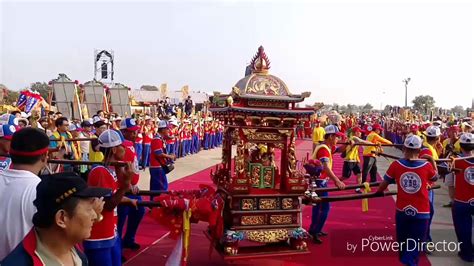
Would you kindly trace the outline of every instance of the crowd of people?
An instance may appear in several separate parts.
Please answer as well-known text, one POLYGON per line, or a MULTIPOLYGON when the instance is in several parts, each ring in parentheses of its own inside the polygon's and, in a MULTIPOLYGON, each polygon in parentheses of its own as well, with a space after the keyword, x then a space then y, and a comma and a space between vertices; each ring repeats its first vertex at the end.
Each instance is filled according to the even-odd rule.
MULTIPOLYGON (((313 148, 313 155, 308 164, 309 174, 322 164, 322 173, 316 181, 317 187, 324 188, 328 186, 328 181, 332 180, 339 189, 345 189, 344 180, 356 174, 359 185, 365 182, 370 173, 370 182, 375 182, 377 173, 377 156, 382 155, 382 145, 392 145, 402 151, 404 156, 390 164, 376 193, 382 194, 389 184, 397 183, 396 222, 397 242, 403 243, 410 239, 422 240, 422 251, 428 253, 433 252, 430 226, 434 215, 434 192, 430 189, 440 177, 448 188, 451 201, 442 207, 451 207, 453 222, 460 249, 458 255, 463 261, 473 262, 473 245, 472 241, 473 229, 472 217, 474 213, 474 134, 471 118, 455 119, 451 117, 438 117, 432 122, 424 121, 420 119, 406 120, 393 116, 389 118, 379 114, 369 116, 339 116, 336 121, 328 119, 316 119, 298 129, 306 134, 296 134, 302 137, 309 137, 307 131, 312 132, 313 148), (339 176, 332 170, 333 154, 338 152, 344 159, 342 172, 339 176), (447 165, 436 161, 442 158, 449 158, 447 165), (359 159, 360 146, 363 146, 363 162, 359 159), (322 128, 321 124, 328 126, 322 128)), ((316 244, 322 244, 321 237, 328 235, 322 230, 328 216, 330 208, 328 201, 313 206, 311 226, 308 230, 316 244)), ((418 265, 420 249, 404 247, 400 251, 400 262, 405 265, 418 265)), ((327 196, 327 192, 323 192, 320 196, 327 196)))
POLYGON ((183 157, 220 146, 223 139, 223 124, 208 114, 194 114, 185 110, 179 120, 172 111, 153 118, 148 114, 122 118, 118 114, 99 111, 90 119, 83 120, 69 119, 58 112, 50 112, 45 117, 25 116, 20 112, 14 112, 0 116, 0 198, 9 215, 1 216, 0 225, 4 228, 0 234, 0 259, 2 265, 86 265, 86 261, 91 265, 122 265, 122 248, 137 250, 141 247, 134 239, 146 209, 138 204, 141 200, 138 184, 141 170, 150 169, 150 190, 168 190, 167 174, 173 170, 174 161, 183 157), (82 251, 75 248, 78 243, 82 244, 82 251), (53 242, 60 237, 61 241, 53 242))
MULTIPOLYGON (((171 172, 176 159, 220 146, 223 140, 224 124, 207 113, 194 113, 188 110, 177 116, 171 108, 155 117, 146 114, 123 118, 116 114, 99 111, 90 119, 80 121, 52 112, 43 117, 23 117, 20 111, 0 116, 0 201, 7 214, 0 217, 0 259, 2 265, 86 265, 122 265, 122 248, 137 250, 141 247, 134 239, 146 209, 138 204, 142 199, 138 194, 140 171, 150 169, 150 190, 168 190, 167 174, 171 172), (81 244, 83 249, 77 249, 76 244, 81 244)), ((449 189, 451 201, 445 205, 453 209, 453 222, 461 245, 460 256, 463 260, 472 261, 472 242, 466 237, 472 234, 472 222, 466 218, 473 216, 474 188, 474 140, 471 120, 440 117, 429 123, 421 120, 410 121, 378 114, 357 116, 316 117, 297 126, 296 136, 313 140, 313 157, 309 164, 321 164, 324 170, 315 184, 321 188, 327 187, 331 179, 340 190, 345 188, 345 180, 355 174, 359 184, 366 182, 369 175, 371 183, 377 180, 377 157, 383 144, 397 144, 403 151, 403 158, 391 163, 377 192, 382 194, 389 183, 397 183, 398 189, 396 223, 398 241, 412 237, 430 242, 429 226, 434 214, 434 193, 429 189, 441 175, 449 189), (454 157, 467 158, 456 160, 448 167, 459 171, 440 173, 435 160, 454 157), (335 173, 332 168, 332 155, 339 151, 344 160, 342 173, 335 173), (359 147, 364 145, 361 158, 359 158, 359 147)), ((313 207, 311 224, 309 230, 314 242, 320 244, 327 234, 323 230, 331 206, 326 201, 313 207)), ((419 257, 417 252, 401 251, 400 262, 415 266, 419 257)))

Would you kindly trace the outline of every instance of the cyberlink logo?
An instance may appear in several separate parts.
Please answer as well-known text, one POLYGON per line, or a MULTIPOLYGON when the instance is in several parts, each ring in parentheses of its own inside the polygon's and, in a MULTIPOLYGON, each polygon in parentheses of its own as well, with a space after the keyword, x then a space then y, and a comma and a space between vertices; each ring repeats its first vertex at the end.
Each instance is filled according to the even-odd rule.
POLYGON ((449 242, 445 240, 437 242, 424 242, 419 239, 413 239, 409 238, 403 242, 398 242, 394 240, 392 236, 374 236, 372 235, 366 238, 362 238, 360 243, 354 243, 346 242, 346 250, 353 254, 357 252, 389 252, 410 251, 414 251, 416 250, 420 252, 424 251, 435 252, 460 252, 460 246, 462 242, 449 242))

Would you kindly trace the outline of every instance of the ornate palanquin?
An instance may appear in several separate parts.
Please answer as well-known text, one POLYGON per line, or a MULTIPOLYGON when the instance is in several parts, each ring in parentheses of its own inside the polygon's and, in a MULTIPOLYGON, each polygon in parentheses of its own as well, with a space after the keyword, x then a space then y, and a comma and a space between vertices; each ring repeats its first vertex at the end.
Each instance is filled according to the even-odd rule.
POLYGON ((308 252, 305 240, 306 232, 301 227, 301 203, 299 197, 303 195, 307 187, 303 172, 298 171, 295 148, 295 129, 297 124, 308 119, 314 112, 312 108, 298 108, 295 104, 303 101, 311 93, 291 94, 283 80, 268 73, 270 62, 261 46, 258 50, 251 63, 252 72, 236 83, 228 95, 216 94, 210 109, 214 117, 224 122, 225 127, 222 154, 222 163, 211 173, 213 181, 217 186, 219 192, 225 200, 225 206, 223 211, 224 223, 224 238, 215 246, 227 257, 254 257, 264 254, 272 256, 276 255, 308 252), (248 242, 252 242, 249 248, 244 245, 248 242))

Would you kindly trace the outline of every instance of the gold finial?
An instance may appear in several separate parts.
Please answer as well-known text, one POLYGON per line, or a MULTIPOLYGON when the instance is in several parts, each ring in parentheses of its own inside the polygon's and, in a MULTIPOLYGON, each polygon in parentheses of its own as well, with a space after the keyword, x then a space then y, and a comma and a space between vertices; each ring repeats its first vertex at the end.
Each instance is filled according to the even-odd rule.
POLYGON ((251 65, 253 73, 267 73, 270 67, 270 61, 264 51, 263 45, 258 48, 258 51, 251 61, 251 65))

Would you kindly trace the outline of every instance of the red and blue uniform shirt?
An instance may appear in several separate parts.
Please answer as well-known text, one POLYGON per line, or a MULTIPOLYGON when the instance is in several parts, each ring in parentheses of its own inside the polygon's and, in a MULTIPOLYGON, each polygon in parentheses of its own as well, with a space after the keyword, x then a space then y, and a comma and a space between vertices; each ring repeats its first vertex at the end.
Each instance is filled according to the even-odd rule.
MULTIPOLYGON (((329 152, 329 150, 324 147, 317 147, 316 158, 314 158, 318 160, 322 163, 326 163, 325 162, 329 163, 330 168, 332 169, 332 152, 333 154, 336 150, 336 147, 327 147, 331 149, 331 152, 329 152)), ((323 171, 320 176, 320 179, 325 179, 328 177, 325 171, 323 171)))
POLYGON ((125 149, 125 154, 123 160, 123 161, 127 162, 131 162, 132 164, 134 175, 132 176, 131 183, 132 185, 136 185, 138 183, 139 179, 139 169, 137 157, 134 145, 134 143, 128 140, 124 140, 122 144, 122 145, 125 149))
POLYGON ((153 134, 154 130, 153 127, 149 126, 145 126, 143 130, 143 144, 150 144, 153 138, 153 134))
POLYGON ((425 161, 411 161, 403 159, 391 163, 384 177, 384 180, 390 183, 397 183, 397 198, 396 205, 397 211, 403 212, 407 215, 419 218, 429 218, 430 212, 430 207, 428 193, 428 181, 436 177, 437 173, 431 164, 425 161))
POLYGON ((161 167, 161 166, 166 164, 166 162, 164 158, 158 158, 154 155, 158 155, 163 154, 166 147, 164 141, 159 134, 152 140, 151 145, 150 168, 156 168, 161 167))
POLYGON ((472 206, 474 206, 474 159, 467 159, 463 160, 454 160, 454 167, 462 170, 456 173, 454 186, 455 186, 454 200, 460 202, 464 203, 468 203, 472 206))
MULTIPOLYGON (((436 159, 430 149, 424 146, 423 146, 420 151, 419 156, 420 157, 424 155, 428 155, 434 158, 435 159, 436 159)), ((428 181, 428 185, 429 187, 433 185, 435 183, 431 181, 428 181)))
MULTIPOLYGON (((115 239, 115 235, 117 222, 117 213, 116 208, 114 210, 108 211, 104 209, 102 213, 103 217, 102 221, 98 222, 93 225, 90 238, 86 240, 86 242, 93 241, 107 241, 115 239)), ((114 171, 110 170, 103 166, 99 165, 92 168, 88 176, 88 184, 89 186, 105 188, 111 189, 113 194, 118 190, 117 178, 114 171)))

